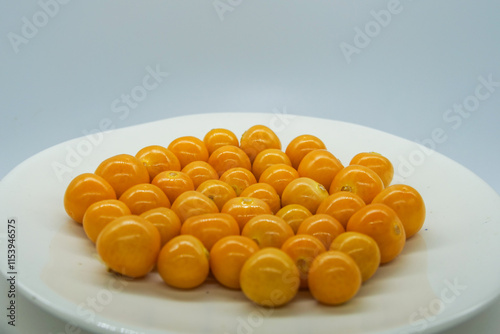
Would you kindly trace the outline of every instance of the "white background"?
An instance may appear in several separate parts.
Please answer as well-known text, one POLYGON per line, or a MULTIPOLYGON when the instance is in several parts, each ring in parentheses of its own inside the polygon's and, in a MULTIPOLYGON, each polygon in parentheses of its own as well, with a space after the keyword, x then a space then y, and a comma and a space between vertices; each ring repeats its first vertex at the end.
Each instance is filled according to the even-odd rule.
MULTIPOLYGON (((492 1, 383 1, 263 1, 259 0, 183 1, 69 1, 64 4, 50 0, 17 2, 0 0, 0 178, 28 157, 51 146, 96 130, 105 122, 118 128, 185 114, 224 112, 286 113, 322 117, 361 124, 429 145, 473 171, 500 194, 499 126, 500 122, 500 2, 492 1), (152 70, 162 72, 159 81, 147 79, 149 90, 142 89, 144 77, 152 70), (446 138, 438 142, 432 136, 438 131, 446 138), (348 56, 341 50, 347 46, 356 51, 348 56), (485 80, 494 81, 489 90, 481 83, 485 80), (131 94, 129 106, 122 98, 131 94), (460 107, 464 110, 462 115, 456 112, 460 107)), ((33 305, 22 296, 18 296, 18 320, 24 333, 65 333, 65 323, 33 305)), ((459 333, 497 334, 500 330, 500 301, 464 324, 443 333, 459 333)), ((6 299, 6 285, 1 280, 0 301, 6 299)), ((2 334, 7 322, 3 319, 0 326, 2 334)), ((475 196, 463 188, 464 196, 475 196)))

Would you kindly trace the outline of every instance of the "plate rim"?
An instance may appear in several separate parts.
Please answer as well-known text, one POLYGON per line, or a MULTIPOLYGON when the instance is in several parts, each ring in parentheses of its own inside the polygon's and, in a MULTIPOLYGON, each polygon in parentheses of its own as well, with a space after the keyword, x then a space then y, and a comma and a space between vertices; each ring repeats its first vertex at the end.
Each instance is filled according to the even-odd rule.
MULTIPOLYGON (((31 302, 37 305, 49 313, 68 323, 73 323, 84 329, 92 332, 103 329, 94 322, 88 322, 84 321, 68 310, 56 303, 52 303, 48 298, 41 296, 19 279, 17 283, 20 293, 24 295, 31 302)), ((488 300, 484 300, 481 304, 470 307, 461 314, 453 314, 452 319, 441 319, 433 324, 428 330, 424 331, 430 333, 438 330, 440 331, 457 325, 466 321, 479 313, 500 298, 500 285, 498 285, 495 294, 491 296, 488 300)), ((220 112, 216 113, 190 114, 156 120, 115 129, 105 132, 124 132, 134 128, 143 127, 148 127, 148 125, 164 121, 179 120, 187 118, 197 117, 201 115, 225 115, 229 114, 250 116, 253 115, 270 116, 268 113, 236 112, 220 112)), ((79 136, 51 146, 29 157, 16 166, 5 175, 0 181, 0 185, 4 184, 8 180, 15 175, 16 171, 37 158, 38 156, 43 155, 48 151, 57 149, 63 145, 80 140, 86 136, 79 136)), ((305 118, 312 120, 325 120, 331 122, 364 128, 384 135, 388 135, 403 141, 407 144, 415 145, 417 147, 422 146, 421 144, 385 131, 360 124, 325 118, 311 116, 297 115, 292 115, 296 117, 305 118)), ((458 166, 468 173, 472 175, 480 182, 482 187, 487 187, 500 198, 500 195, 487 183, 483 179, 466 167, 439 152, 435 151, 432 154, 437 154, 440 159, 446 159, 458 166)), ((122 329, 117 327, 117 331, 107 329, 102 333, 118 333, 122 329)), ((0 267, 0 275, 7 276, 2 267, 0 267)), ((116 323, 108 319, 108 323, 116 323)), ((99 314, 96 319, 100 317, 99 314)))

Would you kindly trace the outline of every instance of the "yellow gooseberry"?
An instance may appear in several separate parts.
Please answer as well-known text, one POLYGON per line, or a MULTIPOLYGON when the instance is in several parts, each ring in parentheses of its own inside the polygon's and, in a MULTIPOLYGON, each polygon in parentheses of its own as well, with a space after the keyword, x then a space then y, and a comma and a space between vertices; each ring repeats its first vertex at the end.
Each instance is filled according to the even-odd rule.
POLYGON ((257 183, 256 179, 249 169, 244 168, 240 167, 235 167, 237 168, 232 168, 223 173, 220 177, 220 181, 226 182, 228 184, 234 189, 237 196, 241 196, 240 195, 244 189, 253 184, 257 183))
POLYGON ((350 165, 362 165, 367 167, 371 169, 378 174, 383 182, 385 187, 389 186, 392 180, 394 173, 394 169, 392 164, 389 159, 382 155, 378 153, 374 152, 364 152, 358 154, 354 156, 350 162, 350 165))
POLYGON ((292 166, 296 169, 298 169, 300 163, 304 156, 310 152, 317 149, 326 149, 325 144, 317 137, 313 135, 305 134, 306 135, 301 135, 293 139, 288 145, 285 152, 290 159, 292 166))
POLYGON ((241 270, 244 264, 249 257, 260 249, 258 245, 252 240, 246 237, 233 235, 235 236, 227 236, 217 241, 213 246, 210 252, 210 267, 211 271, 218 282, 227 287, 233 289, 240 289, 240 276, 241 270))
POLYGON ((165 244, 174 237, 180 234, 181 224, 180 220, 173 210, 165 207, 159 207, 146 211, 139 216, 147 220, 157 228, 160 234, 162 247, 165 244))
POLYGON ((271 185, 264 183, 256 183, 249 186, 242 191, 240 195, 242 197, 246 197, 257 198, 262 200, 268 204, 274 215, 280 210, 281 206, 281 201, 279 196, 276 191, 271 185))
POLYGON ((343 233, 336 237, 330 246, 330 250, 339 250, 351 256, 358 266, 362 276, 363 283, 373 276, 379 267, 380 263, 380 251, 377 244, 373 238, 365 234, 351 231, 343 233))
POLYGON ((282 206, 285 206, 291 204, 299 204, 305 207, 313 214, 315 214, 318 207, 324 199, 328 197, 328 191, 324 187, 324 186, 310 178, 305 177, 301 177, 291 181, 284 190, 281 196, 282 206))
POLYGON ((180 171, 180 163, 176 155, 166 148, 162 146, 156 145, 152 145, 143 148, 136 153, 135 157, 141 161, 147 169, 150 176, 150 180, 153 180, 155 176, 161 172, 170 170, 171 171, 180 171))
POLYGON ((406 238, 405 231, 403 226, 395 211, 385 204, 379 203, 374 203, 367 205, 354 213, 347 224, 346 231, 352 231, 365 234, 373 238, 376 242, 380 251, 380 264, 387 263, 395 259, 403 250, 406 238))
POLYGON ((290 256, 296 265, 299 271, 301 280, 300 287, 303 288, 308 288, 308 273, 313 260, 320 254, 326 251, 325 247, 320 240, 313 236, 305 234, 293 236, 286 240, 281 249, 290 256))
POLYGON ((266 149, 272 148, 277 149, 281 149, 281 144, 280 140, 273 130, 266 126, 262 125, 254 125, 244 132, 240 140, 240 146, 243 151, 247 154, 251 162, 253 162, 256 156, 262 151, 266 149))
POLYGON ((127 215, 131 215, 131 212, 127 205, 121 201, 114 199, 104 200, 96 202, 89 206, 84 215, 82 224, 87 237, 94 243, 95 243, 99 234, 105 226, 117 218, 127 215))
POLYGON ((225 203, 221 211, 223 213, 227 213, 231 215, 235 218, 238 223, 241 231, 247 222, 252 218, 259 215, 264 214, 273 214, 267 203, 257 198, 243 197, 237 197, 229 200, 225 203))
POLYGON ((158 257, 157 268, 158 272, 165 283, 173 287, 181 289, 192 289, 202 284, 208 276, 209 272, 209 267, 208 252, 201 241, 192 235, 179 235, 167 242, 162 248, 158 257))
POLYGON ((195 190, 203 194, 212 200, 217 206, 220 211, 224 205, 228 200, 236 197, 236 193, 230 185, 225 182, 218 180, 208 180, 199 185, 199 187, 195 190))
POLYGON ((224 146, 230 145, 238 147, 239 143, 237 136, 231 131, 227 129, 220 128, 216 128, 209 131, 205 136, 203 140, 208 151, 210 155, 217 149, 224 146))
POLYGON ((129 208, 134 215, 139 215, 151 209, 159 207, 170 207, 170 201, 162 190, 158 187, 152 184, 147 183, 145 184, 141 184, 135 185, 126 190, 120 197, 119 200, 125 203, 129 208))
POLYGON ((257 304, 268 307, 278 307, 286 304, 294 298, 298 291, 300 283, 300 274, 294 262, 285 252, 280 249, 272 247, 266 247, 252 254, 243 265, 240 274, 240 282, 241 288, 246 297, 257 304))
POLYGON ((168 149, 177 156, 181 166, 181 169, 191 162, 196 161, 208 161, 209 154, 204 142, 197 138, 192 136, 183 136, 175 139, 169 144, 168 149))
POLYGON ((144 183, 149 183, 150 179, 149 174, 147 169, 139 159, 134 156, 126 154, 120 154, 109 158, 100 163, 94 173, 102 177, 114 188, 117 197, 119 197, 129 188, 134 185, 144 183))
POLYGON ((215 150, 210 156, 207 162, 215 169, 219 176, 221 176, 227 171, 233 168, 243 168, 249 170, 251 169, 251 164, 250 160, 246 154, 243 150, 236 146, 228 145, 230 146, 223 146, 215 150))
POLYGON ((261 214, 252 218, 246 223, 241 232, 241 235, 249 238, 255 241, 261 248, 272 247, 280 248, 286 240, 294 235, 292 228, 280 217, 270 214, 261 214))
POLYGON ((414 188, 408 185, 396 184, 388 187, 381 191, 374 199, 371 203, 382 203, 390 207, 395 211, 404 227, 406 236, 407 239, 416 234, 422 227, 425 221, 426 211, 424 200, 418 191, 414 188))
POLYGON ((329 248, 332 242, 336 237, 345 232, 344 227, 334 218, 329 215, 325 214, 316 214, 305 219, 300 225, 297 231, 297 235, 304 234, 312 235, 322 242, 325 247, 325 250, 329 248))
POLYGON ((169 200, 171 204, 175 201, 178 196, 187 191, 194 190, 194 184, 191 178, 187 174, 180 171, 166 171, 159 173, 150 183, 158 187, 165 193, 169 200))
POLYGON ((290 158, 282 151, 278 149, 265 149, 258 154, 255 158, 252 165, 252 171, 257 180, 259 179, 263 171, 269 167, 273 165, 279 164, 283 164, 291 166, 290 158))
POLYGON ((284 164, 277 164, 269 167, 264 170, 261 175, 259 179, 259 183, 266 183, 272 186, 276 191, 280 197, 281 197, 284 190, 288 184, 299 177, 298 172, 291 166, 284 164))
POLYGON ((115 189, 103 178, 95 174, 89 173, 85 173, 77 176, 69 183, 64 195, 64 207, 67 214, 75 221, 79 223, 82 223, 85 212, 89 206, 96 202, 109 199, 116 199, 115 189))
POLYGON ((189 176, 193 182, 194 188, 195 190, 202 182, 209 180, 218 180, 219 176, 214 168, 208 163, 204 161, 193 161, 185 166, 182 170, 182 172, 189 176))
POLYGON ((354 193, 346 191, 341 191, 332 194, 322 201, 318 208, 316 213, 321 214, 327 214, 331 216, 340 222, 345 228, 351 216, 360 209, 366 205, 360 196, 354 193))
POLYGON ((332 182, 337 173, 344 167, 340 161, 329 151, 321 149, 317 149, 306 154, 301 161, 297 170, 301 177, 308 177, 318 182, 323 185, 325 189, 329 189, 332 182))
POLYGON ((218 213, 219 211, 215 203, 211 199, 199 192, 195 191, 186 191, 177 197, 177 198, 172 205, 171 208, 178 216, 182 223, 189 218, 195 216, 203 214, 212 213, 218 213))
POLYGON ((131 277, 140 277, 144 276, 151 271, 156 263, 161 243, 160 235, 156 227, 145 219, 138 216, 129 215, 120 217, 105 226, 99 235, 96 242, 96 248, 100 257, 107 266, 114 271, 123 275, 131 277))
POLYGON ((284 219, 292 228, 295 234, 297 232, 298 228, 305 218, 312 216, 312 213, 305 207, 299 204, 290 204, 281 208, 276 214, 278 216, 284 219))
POLYGON ((209 214, 204 214, 193 216, 185 220, 181 229, 181 234, 188 234, 197 237, 204 245, 207 250, 210 251, 215 243, 222 238, 231 235, 240 235, 240 231, 239 226, 235 219, 231 215, 224 213, 207 213, 209 214))
POLYGON ((349 255, 341 251, 329 250, 318 255, 313 261, 309 269, 308 282, 309 290, 315 299, 324 304, 331 305, 338 305, 346 302, 353 298, 358 292, 362 283, 362 276, 357 264, 349 255))
POLYGON ((341 191, 346 191, 354 193, 361 197, 366 204, 370 203, 376 195, 384 189, 383 181, 380 178, 374 171, 367 167, 360 165, 349 165, 338 172, 331 184, 330 191, 329 189, 330 194, 341 191))

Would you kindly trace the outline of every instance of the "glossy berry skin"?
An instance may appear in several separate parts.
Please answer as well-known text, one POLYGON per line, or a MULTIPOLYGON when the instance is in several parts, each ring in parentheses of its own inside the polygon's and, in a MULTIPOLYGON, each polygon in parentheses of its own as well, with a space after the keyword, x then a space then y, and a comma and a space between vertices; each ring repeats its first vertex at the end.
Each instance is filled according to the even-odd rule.
POLYGON ((368 235, 357 232, 349 231, 351 232, 346 232, 336 237, 330 246, 330 250, 336 250, 341 251, 351 256, 358 266, 362 276, 362 281, 365 282, 373 276, 379 267, 380 263, 380 251, 375 240, 368 235))
POLYGON ((67 214, 75 221, 79 223, 82 223, 85 212, 89 206, 96 202, 103 200, 116 199, 116 194, 112 186, 103 178, 95 174, 89 173, 84 173, 76 177, 71 181, 66 190, 64 196, 64 207, 67 214))
POLYGON ((231 146, 224 146, 217 149, 211 154, 207 162, 213 167, 220 177, 227 171, 233 168, 243 168, 251 171, 251 163, 249 158, 243 150, 239 147, 230 145, 231 146))
POLYGON ((205 181, 210 180, 218 180, 219 176, 215 169, 208 163, 203 161, 194 161, 185 166, 182 170, 182 172, 189 176, 193 182, 195 190, 199 185, 205 181))
POLYGON ((162 247, 165 244, 174 237, 180 234, 181 224, 180 220, 173 210, 165 207, 161 207, 153 209, 144 212, 139 216, 147 220, 157 228, 160 234, 162 247))
POLYGON ((422 227, 425 221, 426 213, 426 209, 424 201, 419 192, 414 188, 408 185, 396 184, 388 187, 380 192, 374 199, 372 203, 382 203, 390 207, 395 211, 404 227, 406 236, 407 239, 416 234, 422 227))
POLYGON ((284 219, 292 228, 295 234, 296 234, 300 225, 304 220, 313 215, 308 209, 303 206, 299 204, 289 204, 280 209, 276 214, 278 216, 284 219))
POLYGON ((325 144, 317 137, 313 135, 305 134, 306 135, 301 135, 293 139, 288 145, 285 152, 289 157, 293 167, 297 170, 303 157, 313 150, 322 149, 326 149, 325 144))
POLYGON ((99 165, 95 171, 95 174, 104 178, 114 189, 118 198, 129 188, 137 184, 148 183, 150 182, 149 174, 147 169, 140 160, 133 156, 126 154, 121 154, 109 158, 105 160, 99 165))
POLYGON ((120 217, 132 214, 127 205, 121 201, 113 199, 108 200, 103 200, 92 204, 85 212, 83 219, 83 227, 86 234, 91 241, 95 243, 100 233, 105 226, 114 220, 120 217))
POLYGON ((246 131, 243 134, 240 140, 240 147, 247 155, 250 159, 251 162, 253 162, 256 156, 263 150, 272 148, 277 149, 281 149, 281 142, 277 135, 269 127, 262 125, 256 125, 251 127, 246 131))
POLYGON ((136 153, 135 157, 140 160, 147 169, 150 176, 150 180, 153 180, 155 176, 161 172, 170 170, 173 171, 180 171, 180 163, 177 157, 171 151, 166 148, 162 146, 156 145, 153 145, 145 147, 136 153))
POLYGON ((313 214, 315 214, 317 209, 323 200, 328 197, 328 191, 324 187, 324 186, 310 178, 305 177, 301 177, 291 181, 284 190, 281 197, 283 206, 291 204, 299 204, 305 207, 313 214))
POLYGON ((332 242, 336 237, 345 232, 344 227, 334 218, 329 215, 325 214, 316 214, 312 216, 305 219, 304 220, 299 227, 297 233, 298 235, 302 234, 306 234, 311 235, 315 237, 323 243, 325 250, 329 248, 332 242))
POLYGON ((209 131, 205 136, 203 140, 208 151, 210 155, 217 149, 221 147, 229 145, 239 147, 239 142, 237 136, 231 131, 227 129, 220 128, 216 128, 209 131))
POLYGON ((163 207, 170 208, 170 201, 162 190, 158 187, 152 184, 147 183, 145 184, 140 184, 133 186, 128 189, 120 196, 119 200, 125 203, 130 209, 132 214, 139 215, 149 210, 159 207, 163 207))
POLYGON ((357 194, 367 204, 371 203, 371 202, 376 195, 384 189, 383 181, 380 178, 374 171, 367 167, 360 165, 349 165, 337 173, 331 184, 329 192, 331 194, 341 191, 348 191, 357 194))
POLYGON ((249 169, 244 168, 240 167, 236 167, 228 170, 221 175, 220 180, 228 184, 234 189, 237 196, 241 195, 242 191, 251 185, 257 183, 256 179, 249 169))
POLYGON ((260 249, 258 245, 252 240, 243 236, 238 236, 228 236, 221 239, 214 244, 210 252, 210 269, 217 281, 226 287, 233 289, 240 289, 240 275, 242 267, 249 257, 260 249))
POLYGON ((259 179, 259 183, 266 183, 270 185, 275 189, 279 196, 282 196, 282 193, 289 183, 300 177, 298 173, 293 167, 285 164, 277 164, 269 167, 264 170, 261 175, 259 179))
POLYGON ((231 215, 224 213, 207 213, 209 214, 204 214, 193 216, 185 220, 181 229, 181 234, 187 234, 195 236, 203 243, 205 248, 210 251, 215 243, 222 238, 231 235, 240 235, 240 231, 239 226, 235 219, 231 215))
POLYGON ((218 213, 219 211, 215 203, 211 199, 197 191, 186 191, 177 197, 177 198, 172 205, 171 208, 176 214, 178 216, 182 223, 191 217, 203 214, 214 213, 218 213))
POLYGON ((225 182, 218 180, 207 180, 201 184, 196 190, 197 191, 203 194, 212 200, 216 205, 220 211, 226 202, 231 199, 236 197, 236 193, 230 185, 225 182))
POLYGON ((256 178, 259 179, 264 170, 273 165, 279 164, 283 164, 291 166, 290 160, 286 154, 282 151, 278 149, 267 149, 260 152, 256 157, 253 162, 252 167, 252 171, 256 178))
POLYGON ((305 234, 301 234, 290 237, 282 246, 281 249, 290 256, 296 265, 299 271, 301 280, 300 287, 303 288, 308 288, 308 279, 309 269, 314 259, 320 254, 326 251, 326 250, 323 244, 320 240, 313 236, 305 234))
POLYGON ((346 227, 346 231, 352 231, 362 233, 371 237, 376 241, 380 251, 380 264, 387 263, 395 259, 404 249, 406 238, 405 231, 403 226, 395 211, 386 205, 379 203, 373 203, 364 207, 355 213, 350 219, 346 227))
POLYGON ((280 217, 270 214, 263 214, 251 218, 245 225, 240 234, 253 240, 258 244, 260 248, 271 247, 281 248, 281 247, 285 241, 294 235, 292 228, 280 217))
POLYGON ((317 212, 319 214, 327 214, 338 220, 345 228, 347 225, 348 221, 353 214, 366 205, 360 196, 359 196, 354 193, 346 191, 342 191, 331 194, 319 205, 317 212))
POLYGON ((242 191, 240 195, 242 197, 246 197, 257 198, 262 200, 268 204, 273 214, 276 214, 281 207, 281 200, 275 189, 271 185, 264 183, 256 183, 249 186, 242 191))
POLYGON ((180 171, 165 171, 160 173, 152 180, 151 184, 156 186, 162 190, 168 198, 168 199, 171 204, 176 200, 178 196, 187 191, 190 191, 195 189, 193 180, 189 176, 189 175, 180 171))
POLYGON ((301 177, 308 177, 318 182, 323 185, 325 189, 329 189, 332 182, 337 173, 344 167, 340 161, 331 153, 325 150, 313 150, 304 156, 299 165, 297 171, 301 177))
POLYGON ((350 256, 343 252, 330 250, 320 254, 314 259, 309 270, 308 281, 310 291, 314 298, 323 304, 332 305, 337 305, 345 303, 354 297, 358 292, 361 286, 362 280, 361 273, 355 261, 350 256))
POLYGON ((209 266, 208 253, 202 242, 192 235, 180 235, 170 240, 161 250, 158 258, 157 267, 158 272, 166 284, 179 289, 191 289, 199 286, 205 281, 209 273, 209 266))
POLYGON ((191 136, 183 136, 175 139, 171 142, 167 148, 173 153, 175 154, 179 161, 182 169, 191 162, 196 161, 207 161, 209 156, 208 151, 203 141, 195 137, 191 136))
POLYGON ((240 275, 240 284, 243 292, 247 298, 259 305, 267 307, 278 307, 286 304, 294 298, 298 291, 300 283, 300 274, 292 259, 284 252, 277 248, 270 247, 259 250, 250 256, 243 266, 240 275))
POLYGON ((237 221, 241 231, 242 231, 246 223, 252 218, 259 215, 266 214, 273 214, 267 203, 257 198, 245 197, 237 197, 227 201, 224 205, 221 211, 223 213, 227 213, 233 216, 237 221))
POLYGON ((353 157, 349 164, 352 165, 362 165, 367 167, 371 169, 378 174, 383 182, 385 187, 389 186, 393 178, 394 173, 394 169, 392 164, 389 159, 382 155, 378 153, 372 152, 362 152, 364 153, 359 153, 353 157))
POLYGON ((123 275, 135 278, 144 276, 152 270, 156 262, 160 248, 160 235, 156 227, 143 218, 131 215, 121 217, 108 224, 101 232, 96 242, 96 248, 99 255, 105 264, 114 271, 123 275))

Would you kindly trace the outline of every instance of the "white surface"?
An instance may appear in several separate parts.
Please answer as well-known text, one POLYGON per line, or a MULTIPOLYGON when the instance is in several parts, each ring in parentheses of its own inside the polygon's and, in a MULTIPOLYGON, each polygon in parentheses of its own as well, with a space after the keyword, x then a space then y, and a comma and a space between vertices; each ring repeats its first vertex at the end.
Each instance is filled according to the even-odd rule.
MULTIPOLYGON (((420 331, 429 333, 441 328, 447 328, 469 317, 492 302, 500 293, 500 258, 487 255, 500 253, 500 197, 485 183, 465 168, 434 151, 425 156, 425 162, 410 173, 400 164, 395 164, 396 180, 415 187, 425 199, 427 212, 426 222, 418 236, 409 240, 402 255, 392 263, 381 268, 375 277, 364 285, 354 300, 340 307, 324 307, 315 302, 307 292, 300 293, 288 307, 267 311, 254 306, 239 292, 227 290, 212 282, 192 291, 169 289, 155 272, 143 279, 132 281, 113 277, 96 257, 94 245, 86 239, 81 227, 70 220, 62 206, 62 196, 68 183, 54 167, 64 163, 68 157, 68 147, 79 149, 91 141, 83 137, 53 147, 24 162, 4 179, 0 195, 0 216, 17 216, 18 285, 27 296, 72 325, 103 333, 161 333, 166 330, 176 333, 239 333, 242 329, 239 319, 245 319, 247 328, 260 333, 300 333, 307 327, 315 333, 330 333, 333 326, 341 333, 412 333, 420 331), (466 189, 477 196, 464 198, 460 192, 466 189)), ((70 179, 84 172, 92 172, 102 160, 119 152, 131 154, 152 143, 166 145, 172 140, 183 135, 202 136, 214 127, 232 128, 239 137, 251 124, 264 124, 275 128, 285 147, 290 140, 310 129, 325 142, 327 148, 346 164, 356 153, 371 150, 380 152, 395 162, 400 157, 422 151, 422 147, 409 141, 375 130, 343 122, 296 116, 290 117, 286 126, 277 124, 276 115, 239 113, 235 114, 209 114, 168 119, 104 133, 99 144, 66 176, 70 179)), ((4 265, 1 269, 5 274, 10 270, 4 265)), ((0 244, 7 245, 3 237, 0 244)))
MULTIPOLYGON (((496 1, 401 1, 401 10, 348 65, 339 47, 342 42, 353 44, 356 26, 362 29, 374 18, 369 11, 387 9, 389 1, 356 2, 352 1, 232 1, 233 11, 225 13, 223 22, 219 18, 211 1, 156 1, 148 3, 126 0, 118 2, 89 0, 83 3, 72 1, 65 5, 15 53, 7 37, 10 32, 22 35, 23 17, 31 21, 41 8, 37 1, 9 2, 1 0, 0 17, 0 178, 24 160, 43 149, 97 128, 103 119, 109 119, 115 128, 190 113, 246 111, 268 113, 284 112, 349 121, 370 126, 415 141, 430 139, 435 129, 442 128, 448 139, 436 145, 436 150, 468 167, 500 193, 500 151, 495 149, 500 140, 497 128, 500 121, 500 91, 499 87, 466 118, 451 122, 444 120, 447 110, 473 96, 480 76, 500 81, 500 23, 498 19, 500 3, 496 1), (125 116, 122 103, 112 108, 113 102, 142 84, 147 66, 171 73, 134 108, 125 116)), ((22 333, 72 333, 71 329, 18 295, 18 322, 24 326, 22 333)), ((449 333, 498 333, 500 329, 500 301, 477 317, 449 333)), ((0 291, 6 291, 2 280, 0 291)))

